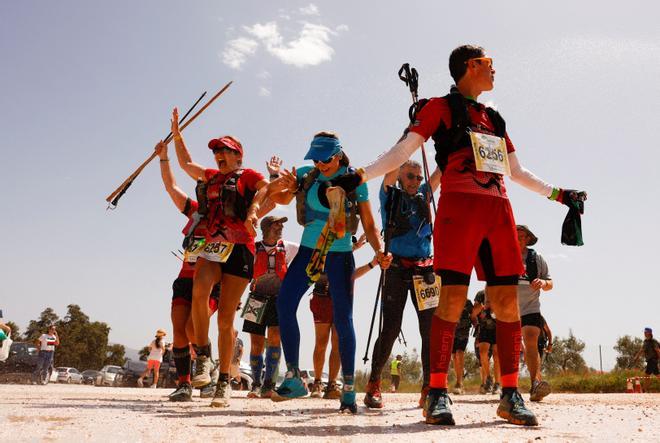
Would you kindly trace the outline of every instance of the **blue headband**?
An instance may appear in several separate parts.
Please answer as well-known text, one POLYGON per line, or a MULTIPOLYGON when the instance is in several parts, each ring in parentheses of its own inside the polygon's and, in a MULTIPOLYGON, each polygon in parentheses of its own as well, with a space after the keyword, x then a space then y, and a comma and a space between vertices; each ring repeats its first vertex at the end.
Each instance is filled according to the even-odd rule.
POLYGON ((312 141, 309 150, 304 158, 305 160, 324 161, 342 151, 342 147, 338 139, 332 137, 322 136, 317 136, 312 141))

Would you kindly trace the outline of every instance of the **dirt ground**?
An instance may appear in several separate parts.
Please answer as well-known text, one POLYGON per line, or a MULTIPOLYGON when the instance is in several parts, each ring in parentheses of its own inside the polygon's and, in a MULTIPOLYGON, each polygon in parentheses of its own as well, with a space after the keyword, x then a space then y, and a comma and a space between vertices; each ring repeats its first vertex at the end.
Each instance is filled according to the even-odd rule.
MULTIPOLYGON (((383 441, 572 441, 577 440, 610 441, 660 441, 660 394, 555 394, 546 398, 543 403, 532 405, 541 425, 535 428, 523 428, 508 424, 495 416, 496 400, 494 396, 470 395, 453 397, 453 410, 457 426, 445 428, 426 425, 416 404, 417 396, 410 394, 385 394, 386 408, 377 412, 360 406, 358 416, 337 414, 338 401, 303 399, 277 404, 269 400, 248 400, 243 392, 234 392, 231 407, 224 409, 209 408, 210 400, 195 398, 193 403, 174 404, 167 401, 168 390, 157 389, 105 388, 88 386, 51 384, 47 386, 0 385, 0 440, 5 441, 227 441, 364 441, 370 437, 383 441)), ((358 399, 360 405, 363 397, 360 393, 358 399)))

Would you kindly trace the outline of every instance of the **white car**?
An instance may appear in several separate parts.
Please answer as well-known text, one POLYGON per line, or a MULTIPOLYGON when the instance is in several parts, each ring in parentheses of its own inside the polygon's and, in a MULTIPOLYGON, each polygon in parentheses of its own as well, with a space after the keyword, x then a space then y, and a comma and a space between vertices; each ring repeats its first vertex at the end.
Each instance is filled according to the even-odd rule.
POLYGON ((118 386, 121 382, 121 375, 122 367, 114 365, 105 365, 101 370, 101 386, 118 386))
POLYGON ((74 383, 78 384, 82 383, 82 375, 76 368, 66 367, 56 367, 57 377, 57 381, 60 383, 65 383, 69 384, 74 383))

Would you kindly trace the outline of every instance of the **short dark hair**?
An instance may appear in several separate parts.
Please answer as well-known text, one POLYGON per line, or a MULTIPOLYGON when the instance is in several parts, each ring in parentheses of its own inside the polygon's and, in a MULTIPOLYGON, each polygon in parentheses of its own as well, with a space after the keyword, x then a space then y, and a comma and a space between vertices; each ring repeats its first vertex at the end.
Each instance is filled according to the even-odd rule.
POLYGON ((483 57, 485 53, 484 48, 474 45, 462 45, 453 50, 449 58, 449 69, 450 73, 456 84, 465 75, 467 68, 467 61, 473 58, 483 57))

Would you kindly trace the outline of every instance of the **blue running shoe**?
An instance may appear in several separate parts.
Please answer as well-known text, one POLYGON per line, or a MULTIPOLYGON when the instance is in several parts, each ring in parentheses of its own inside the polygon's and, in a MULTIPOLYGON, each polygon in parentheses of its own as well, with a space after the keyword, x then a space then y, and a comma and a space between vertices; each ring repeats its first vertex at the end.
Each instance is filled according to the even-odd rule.
POLYGON ((287 372, 287 376, 280 386, 272 393, 271 400, 277 402, 285 401, 297 398, 304 397, 308 395, 307 387, 300 377, 295 377, 291 372, 287 372))
POLYGON ((356 395, 352 385, 344 385, 344 389, 342 392, 340 404, 340 413, 348 413, 357 414, 356 395))

